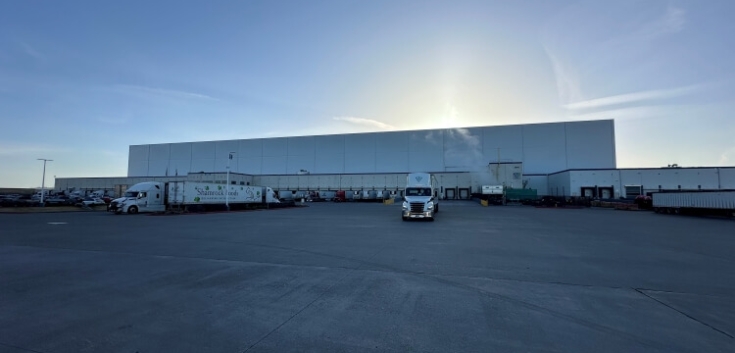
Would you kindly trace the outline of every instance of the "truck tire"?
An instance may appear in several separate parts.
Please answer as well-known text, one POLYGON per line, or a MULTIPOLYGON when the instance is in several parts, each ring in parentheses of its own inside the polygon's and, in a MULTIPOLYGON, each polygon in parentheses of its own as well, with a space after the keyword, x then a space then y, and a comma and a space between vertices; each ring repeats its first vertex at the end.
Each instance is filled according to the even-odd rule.
POLYGON ((128 214, 137 214, 138 212, 138 208, 135 206, 131 206, 128 210, 128 214))
POLYGON ((402 215, 402 220, 405 221, 407 221, 407 217, 403 216, 402 215))
POLYGON ((434 213, 438 213, 439 211, 439 205, 437 205, 439 204, 435 205, 434 213))
POLYGON ((435 217, 431 217, 430 219, 429 217, 430 222, 434 222, 435 221, 435 217))

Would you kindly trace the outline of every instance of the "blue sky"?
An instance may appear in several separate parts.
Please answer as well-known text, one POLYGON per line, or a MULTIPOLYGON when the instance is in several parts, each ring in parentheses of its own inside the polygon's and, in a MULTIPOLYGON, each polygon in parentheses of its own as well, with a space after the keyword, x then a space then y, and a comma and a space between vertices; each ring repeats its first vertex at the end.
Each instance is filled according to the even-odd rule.
POLYGON ((232 1, 192 2, 168 1, 3 1, 0 6, 0 186, 39 187, 42 164, 35 158, 52 158, 46 176, 117 176, 126 174, 128 145, 135 144, 448 127, 514 124, 615 118, 618 167, 652 167, 675 163, 686 166, 735 165, 735 36, 735 1, 479 1, 232 1))

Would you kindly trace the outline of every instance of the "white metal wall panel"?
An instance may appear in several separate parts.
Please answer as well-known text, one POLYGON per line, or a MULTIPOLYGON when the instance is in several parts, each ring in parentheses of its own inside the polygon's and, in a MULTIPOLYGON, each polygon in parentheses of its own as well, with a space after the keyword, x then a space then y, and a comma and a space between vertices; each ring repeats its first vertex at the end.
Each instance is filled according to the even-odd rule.
POLYGON ((554 147, 550 146, 546 148, 541 147, 524 149, 524 168, 527 173, 532 174, 541 174, 565 170, 564 145, 554 147))
POLYGON ((203 172, 210 172, 214 171, 215 160, 213 158, 209 159, 192 159, 191 164, 191 168, 190 172, 194 173, 203 172))
POLYGON ((249 140, 238 140, 238 155, 240 158, 247 157, 259 157, 263 156, 263 143, 264 139, 251 139, 249 140))
POLYGON ((473 129, 449 129, 443 131, 443 168, 437 170, 454 171, 478 170, 487 165, 488 161, 483 154, 483 131, 479 128, 473 129))
POLYGON ((287 168, 286 173, 291 174, 298 174, 302 168, 303 169, 309 172, 315 172, 314 168, 315 164, 314 155, 312 154, 310 155, 291 155, 287 156, 287 168))
POLYGON ((397 151, 390 153, 380 153, 376 154, 375 168, 375 172, 381 173, 400 172, 408 172, 409 160, 409 155, 407 151, 397 151))
POLYGON ((315 152, 315 136, 306 136, 304 137, 292 137, 287 139, 287 151, 288 155, 306 155, 313 156, 315 152))
POLYGON ((238 140, 229 140, 225 141, 216 141, 216 149, 215 158, 219 160, 226 160, 228 157, 230 152, 235 152, 233 159, 238 158, 239 150, 240 145, 238 140))
POLYGON ((524 137, 522 124, 513 126, 506 126, 488 127, 482 128, 483 134, 483 157, 486 164, 492 162, 497 162, 498 158, 498 154, 500 154, 500 161, 519 161, 523 160, 523 147, 524 137))
POLYGON ((264 157, 258 156, 252 156, 251 156, 237 158, 237 169, 232 169, 240 173, 252 174, 255 175, 262 174, 262 158, 264 157))
POLYGON ((315 152, 318 156, 324 154, 344 154, 345 150, 345 135, 327 135, 323 136, 316 136, 314 142, 315 148, 315 152))
POLYGON ((376 148, 376 153, 381 154, 386 154, 398 152, 408 152, 409 148, 408 143, 409 138, 409 134, 405 132, 387 132, 383 133, 375 134, 376 148))
POLYGON ((263 156, 272 157, 278 157, 287 155, 287 138, 275 138, 271 139, 263 139, 263 156))
POLYGON ((443 153, 443 133, 439 130, 412 132, 409 137, 409 159, 408 172, 435 172, 444 170, 443 153))
POLYGON ((523 125, 523 146, 524 168, 527 173, 531 174, 550 173, 567 169, 565 135, 565 125, 561 123, 545 124, 523 125))
POLYGON ((174 143, 169 145, 170 147, 170 158, 173 160, 188 160, 190 164, 192 157, 192 143, 174 143))
MULTIPOLYGON (((219 158, 215 159, 214 166, 212 171, 219 172, 227 172, 228 159, 226 154, 224 158, 219 158)), ((231 160, 229 160, 230 172, 239 172, 239 160, 236 156, 231 160)))
POLYGON ((284 155, 280 156, 262 156, 262 174, 286 174, 287 170, 287 157, 284 155))
POLYGON ((548 176, 548 190, 551 195, 558 196, 570 196, 570 172, 563 172, 548 176))
POLYGON ((530 189, 536 189, 539 196, 548 195, 548 180, 547 176, 543 175, 535 175, 531 176, 527 176, 523 178, 528 181, 526 187, 530 189))
POLYGON ((154 144, 149 146, 149 150, 148 159, 151 160, 164 161, 168 161, 171 157, 171 152, 169 144, 154 144))
POLYGON ((209 159, 214 160, 216 155, 216 142, 196 142, 192 144, 192 160, 200 160, 209 159))
POLYGON ((318 173, 332 173, 339 174, 345 172, 345 163, 344 154, 335 154, 331 153, 329 154, 326 153, 322 154, 317 154, 315 157, 313 171, 311 172, 318 173))
POLYGON ((578 168, 616 168, 615 155, 615 148, 612 121, 585 121, 583 122, 575 122, 565 123, 567 168, 571 169, 578 168))
POLYGON ((719 183, 720 189, 724 189, 735 190, 735 166, 730 168, 719 168, 719 183))
POLYGON ((298 190, 299 186, 299 180, 298 176, 287 176, 286 179, 287 180, 285 184, 286 187, 292 190, 298 190))
POLYGON ((493 151, 497 148, 521 148, 523 145, 523 125, 513 125, 509 126, 494 126, 481 128, 483 135, 483 142, 484 148, 487 148, 486 152, 489 151, 493 151))
POLYGON ((355 149, 351 150, 348 148, 349 153, 345 154, 345 158, 344 163, 346 172, 353 173, 366 173, 375 172, 376 158, 374 151, 368 150, 355 149))
POLYGON ((135 161, 137 162, 147 160, 149 159, 149 153, 150 145, 131 145, 129 148, 129 160, 135 161))
POLYGON ((128 176, 148 176, 148 160, 136 160, 130 159, 128 167, 128 176))
POLYGON ((150 176, 165 176, 174 174, 169 172, 169 159, 163 159, 161 160, 149 160, 148 165, 148 169, 147 174, 150 176))

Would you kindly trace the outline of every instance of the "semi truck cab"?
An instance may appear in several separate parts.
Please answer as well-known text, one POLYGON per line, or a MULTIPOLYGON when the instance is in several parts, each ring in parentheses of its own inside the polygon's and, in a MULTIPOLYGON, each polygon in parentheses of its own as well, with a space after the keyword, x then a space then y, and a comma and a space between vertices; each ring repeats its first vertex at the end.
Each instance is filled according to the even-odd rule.
POLYGON ((116 199, 111 202, 109 210, 118 213, 127 213, 134 214, 140 212, 156 212, 165 211, 165 192, 163 183, 157 182, 143 182, 134 185, 125 192, 123 197, 116 199))
POLYGON ((416 218, 434 220, 434 216, 439 210, 439 199, 437 189, 438 189, 437 182, 434 176, 428 173, 410 173, 407 177, 407 185, 404 191, 404 201, 402 205, 402 220, 406 220, 416 218))

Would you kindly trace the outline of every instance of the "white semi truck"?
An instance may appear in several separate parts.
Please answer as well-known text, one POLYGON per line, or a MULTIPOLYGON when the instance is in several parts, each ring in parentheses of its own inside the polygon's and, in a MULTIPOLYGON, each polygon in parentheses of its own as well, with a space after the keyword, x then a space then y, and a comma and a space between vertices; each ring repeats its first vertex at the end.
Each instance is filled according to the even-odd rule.
POLYGON ((141 212, 161 212, 173 207, 178 207, 182 209, 194 208, 198 210, 203 210, 215 208, 222 208, 228 203, 231 208, 242 208, 259 204, 275 204, 280 202, 270 187, 236 185, 229 185, 212 183, 187 181, 176 181, 172 182, 144 182, 136 184, 126 190, 123 196, 112 201, 107 211, 113 211, 117 214, 124 213, 134 214, 141 212))
POLYGON ((404 192, 404 201, 402 205, 402 219, 405 220, 416 218, 434 220, 435 214, 439 212, 439 206, 438 183, 434 175, 427 173, 410 173, 407 177, 407 183, 404 192))

